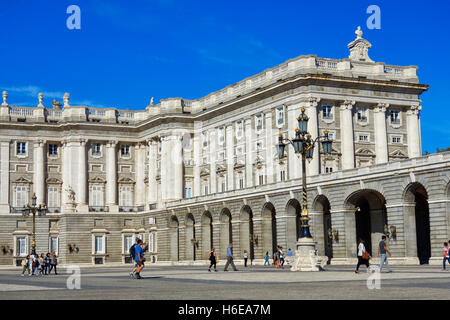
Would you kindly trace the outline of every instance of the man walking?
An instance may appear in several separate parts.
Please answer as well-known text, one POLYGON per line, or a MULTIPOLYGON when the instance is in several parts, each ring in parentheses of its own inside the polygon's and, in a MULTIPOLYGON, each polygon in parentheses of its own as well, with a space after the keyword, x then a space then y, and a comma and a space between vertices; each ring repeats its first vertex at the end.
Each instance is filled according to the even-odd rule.
POLYGON ((386 254, 387 252, 391 257, 391 254, 387 247, 385 242, 386 240, 386 236, 384 236, 383 234, 382 239, 379 244, 378 252, 378 256, 379 258, 381 253, 380 266, 380 273, 385 262, 387 270, 388 273, 392 272, 389 266, 386 254))
POLYGON ((447 270, 446 269, 446 261, 448 261, 450 265, 450 252, 449 247, 447 242, 444 243, 443 256, 443 271, 447 270))
POLYGON ((135 272, 136 279, 142 279, 141 275, 140 277, 140 272, 144 267, 144 262, 145 262, 143 250, 142 245, 143 247, 143 241, 140 239, 138 239, 137 244, 135 247, 135 261, 137 265, 136 270, 136 274, 135 272))
POLYGON ((135 273, 138 266, 135 260, 135 249, 137 245, 138 241, 141 238, 136 237, 135 242, 135 243, 130 247, 129 252, 132 259, 133 262, 134 260, 134 265, 132 271, 130 273, 130 277, 133 278, 135 277, 135 273))
POLYGON ((228 271, 227 269, 230 264, 232 265, 234 271, 238 271, 233 261, 232 246, 232 242, 231 244, 230 242, 229 247, 227 247, 227 261, 225 266, 224 271, 228 271))

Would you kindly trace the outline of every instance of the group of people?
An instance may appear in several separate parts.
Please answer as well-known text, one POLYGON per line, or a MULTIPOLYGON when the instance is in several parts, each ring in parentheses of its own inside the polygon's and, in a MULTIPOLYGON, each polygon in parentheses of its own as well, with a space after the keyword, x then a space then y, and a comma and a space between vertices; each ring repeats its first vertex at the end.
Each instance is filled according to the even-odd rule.
MULTIPOLYGON (((274 250, 273 256, 273 260, 272 265, 276 267, 277 270, 279 268, 284 269, 285 258, 282 246, 277 246, 277 248, 275 252, 274 250)), ((265 257, 265 261, 264 266, 268 265, 269 266, 270 266, 270 262, 269 260, 270 256, 268 251, 266 251, 265 257)), ((287 252, 287 256, 290 257, 292 256, 292 250, 289 248, 287 252)))
MULTIPOLYGON (((377 254, 380 259, 380 264, 379 269, 380 273, 385 264, 388 273, 392 272, 388 262, 387 255, 392 256, 388 248, 386 242, 387 237, 383 235, 379 243, 378 248, 378 254, 377 254)), ((369 260, 371 259, 371 255, 369 253, 366 249, 365 245, 365 241, 363 239, 359 239, 357 252, 358 262, 356 268, 355 273, 359 273, 359 268, 363 263, 369 269, 369 260)))
POLYGON ((35 254, 27 255, 22 261, 22 275, 24 277, 26 270, 29 276, 34 276, 50 275, 52 270, 54 269, 54 274, 57 275, 57 256, 54 252, 52 253, 46 253, 48 254, 41 253, 41 255, 35 254))

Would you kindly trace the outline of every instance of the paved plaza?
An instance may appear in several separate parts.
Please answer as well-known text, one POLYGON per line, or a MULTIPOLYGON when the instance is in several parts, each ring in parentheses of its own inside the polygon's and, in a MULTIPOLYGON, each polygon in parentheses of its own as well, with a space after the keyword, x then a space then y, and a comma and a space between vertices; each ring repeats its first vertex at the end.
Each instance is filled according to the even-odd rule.
POLYGON ((367 289, 367 280, 369 276, 362 266, 360 274, 354 274, 352 266, 334 266, 328 266, 324 272, 290 272, 288 268, 283 270, 277 270, 272 267, 255 266, 244 269, 241 265, 238 272, 223 272, 223 267, 217 272, 209 273, 205 267, 175 267, 151 266, 146 268, 142 274, 145 278, 141 280, 130 279, 128 267, 91 267, 81 268, 81 290, 68 290, 66 284, 69 275, 61 267, 59 275, 36 277, 21 276, 18 269, 0 270, 0 299, 86 299, 148 299, 152 300, 193 299, 207 300, 222 299, 274 299, 279 300, 302 299, 358 299, 362 300, 381 299, 450 299, 450 271, 441 271, 440 266, 392 266, 394 273, 381 273, 380 289, 367 289))

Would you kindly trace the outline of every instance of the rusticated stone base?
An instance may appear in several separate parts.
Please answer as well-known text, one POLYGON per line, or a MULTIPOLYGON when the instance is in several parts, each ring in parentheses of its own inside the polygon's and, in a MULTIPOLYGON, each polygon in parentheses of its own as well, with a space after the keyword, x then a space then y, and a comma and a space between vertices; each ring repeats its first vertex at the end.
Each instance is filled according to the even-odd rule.
POLYGON ((297 249, 296 254, 294 258, 295 259, 292 265, 291 271, 323 271, 326 264, 329 258, 325 256, 318 256, 315 248, 315 244, 312 238, 300 238, 297 243, 297 249))

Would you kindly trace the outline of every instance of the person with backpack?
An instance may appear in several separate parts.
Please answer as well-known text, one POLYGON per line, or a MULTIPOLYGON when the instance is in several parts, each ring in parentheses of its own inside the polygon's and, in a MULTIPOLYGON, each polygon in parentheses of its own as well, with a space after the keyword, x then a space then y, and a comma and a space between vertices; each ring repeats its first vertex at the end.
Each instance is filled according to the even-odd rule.
POLYGON ((140 238, 136 238, 135 243, 130 247, 129 252, 130 256, 132 260, 132 263, 134 260, 133 268, 130 273, 130 277, 133 278, 135 277, 135 273, 138 265, 137 264, 135 261, 135 250, 137 243, 139 239, 140 238))
POLYGON ((145 266, 144 263, 145 261, 144 256, 143 245, 143 241, 140 239, 138 239, 137 244, 135 247, 135 259, 134 259, 137 265, 135 273, 135 278, 138 279, 142 279, 142 277, 140 275, 140 273, 145 266))
POLYGON ((215 247, 214 249, 213 247, 209 253, 209 255, 210 265, 208 271, 211 272, 211 267, 214 266, 214 271, 217 272, 216 266, 217 260, 217 256, 215 251, 215 247))

